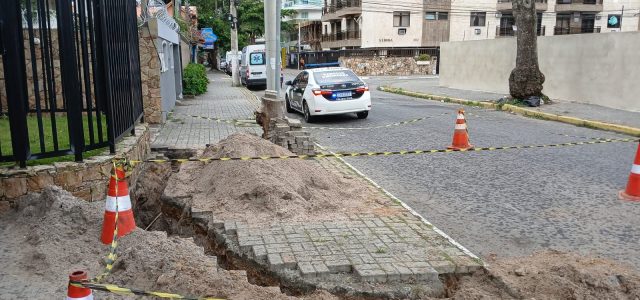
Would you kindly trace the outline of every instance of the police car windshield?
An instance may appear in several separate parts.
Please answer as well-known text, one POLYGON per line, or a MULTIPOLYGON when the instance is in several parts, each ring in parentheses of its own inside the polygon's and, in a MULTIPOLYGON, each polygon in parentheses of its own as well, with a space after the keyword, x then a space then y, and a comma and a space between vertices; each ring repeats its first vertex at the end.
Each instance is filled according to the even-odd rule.
POLYGON ((334 84, 349 83, 360 82, 360 79, 350 70, 334 70, 330 71, 322 71, 313 73, 317 84, 322 85, 334 84))

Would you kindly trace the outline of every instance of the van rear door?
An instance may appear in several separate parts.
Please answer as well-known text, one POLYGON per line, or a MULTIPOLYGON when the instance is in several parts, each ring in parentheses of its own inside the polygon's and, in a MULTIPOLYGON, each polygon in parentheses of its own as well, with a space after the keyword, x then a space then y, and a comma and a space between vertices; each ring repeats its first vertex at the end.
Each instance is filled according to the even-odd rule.
POLYGON ((255 51, 248 54, 248 68, 247 77, 252 80, 257 79, 266 79, 266 60, 265 62, 266 57, 264 51, 255 51))

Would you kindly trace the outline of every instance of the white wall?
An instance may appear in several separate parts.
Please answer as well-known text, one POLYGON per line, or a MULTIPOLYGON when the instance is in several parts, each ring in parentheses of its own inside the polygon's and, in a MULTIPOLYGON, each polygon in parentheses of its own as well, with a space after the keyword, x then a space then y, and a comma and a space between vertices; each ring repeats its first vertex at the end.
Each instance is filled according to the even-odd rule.
POLYGON ((496 26, 500 25, 500 18, 496 18, 497 0, 456 0, 451 3, 452 10, 450 14, 450 41, 467 41, 474 40, 491 39, 495 38, 496 26), (486 12, 486 19, 485 26, 477 27, 470 27, 470 11, 475 11, 486 12), (480 29, 481 33, 478 35, 475 33, 475 29, 480 29))
MULTIPOLYGON (((554 99, 581 102, 640 112, 640 56, 637 51, 640 47, 640 32, 625 32, 621 33, 581 34, 538 38, 539 61, 541 70, 546 76, 543 93, 554 99)), ((508 77, 515 66, 516 46, 516 39, 497 39, 493 40, 462 42, 450 42, 441 44, 440 84, 447 87, 502 93, 508 93, 508 77)))
POLYGON ((394 6, 393 0, 386 4, 377 4, 385 1, 380 1, 372 3, 363 0, 362 7, 362 21, 361 25, 362 43, 362 48, 379 47, 420 47, 422 40, 423 13, 422 10, 423 4, 421 0, 404 0, 398 5, 394 6), (394 11, 410 11, 410 27, 394 27, 393 14, 394 11), (407 31, 405 35, 398 35, 398 28, 406 28, 407 31))

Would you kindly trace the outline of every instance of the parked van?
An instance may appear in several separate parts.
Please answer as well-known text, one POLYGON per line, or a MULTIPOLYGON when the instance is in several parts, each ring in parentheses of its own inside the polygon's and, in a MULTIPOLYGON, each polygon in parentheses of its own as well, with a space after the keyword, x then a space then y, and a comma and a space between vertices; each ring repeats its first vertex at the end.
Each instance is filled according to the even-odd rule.
POLYGON ((233 65, 232 64, 234 59, 235 59, 239 67, 242 55, 242 51, 238 51, 236 56, 234 55, 232 51, 227 51, 225 59, 226 63, 226 66, 224 70, 230 77, 232 74, 232 69, 233 65))
POLYGON ((248 87, 255 86, 266 86, 266 50, 265 45, 250 45, 243 48, 240 69, 240 76, 242 84, 248 87))

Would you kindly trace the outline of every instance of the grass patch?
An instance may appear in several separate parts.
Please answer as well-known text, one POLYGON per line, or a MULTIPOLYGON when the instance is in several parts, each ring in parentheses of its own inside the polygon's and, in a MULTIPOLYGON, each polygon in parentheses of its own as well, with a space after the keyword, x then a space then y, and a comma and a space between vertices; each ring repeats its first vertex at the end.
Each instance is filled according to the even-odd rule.
POLYGON ((378 247, 375 252, 375 253, 382 254, 386 253, 387 252, 385 248, 381 247, 378 247))
MULTIPOLYGON (((55 151, 54 142, 54 123, 50 117, 43 115, 42 120, 43 135, 44 142, 41 146, 38 119, 35 115, 27 117, 28 138, 30 149, 32 154, 37 154, 46 152, 55 151)), ((55 120, 55 131, 57 135, 58 149, 63 150, 70 149, 70 144, 68 122, 68 118, 64 115, 56 115, 55 120)), ((0 118, 0 148, 3 156, 13 155, 9 118, 5 116, 0 118)), ((101 126, 103 140, 107 141, 107 131, 106 116, 101 116, 101 124, 98 124, 96 116, 92 116, 92 124, 94 136, 94 142, 98 143, 98 127, 101 126)), ((35 165, 50 164, 54 162, 69 161, 74 161, 74 155, 72 155, 28 161, 26 165, 35 165)), ((83 124, 85 144, 90 144, 90 128, 87 114, 83 118, 83 124)), ((96 149, 84 153, 83 156, 88 157, 97 155, 104 151, 104 149, 96 149)), ((12 165, 15 163, 2 163, 0 166, 12 165)))

